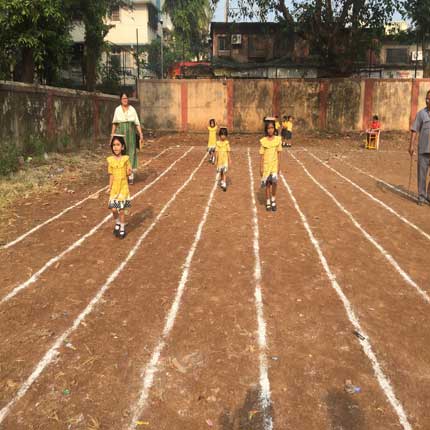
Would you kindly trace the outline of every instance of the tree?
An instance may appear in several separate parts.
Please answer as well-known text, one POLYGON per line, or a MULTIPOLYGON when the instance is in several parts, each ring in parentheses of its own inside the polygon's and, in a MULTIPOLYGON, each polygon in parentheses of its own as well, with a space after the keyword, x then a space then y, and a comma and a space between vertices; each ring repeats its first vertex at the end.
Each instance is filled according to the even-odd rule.
POLYGON ((308 41, 311 51, 315 53, 320 62, 330 74, 349 75, 353 70, 356 63, 365 60, 365 54, 375 37, 383 33, 384 25, 389 22, 398 6, 398 0, 305 0, 301 2, 294 2, 291 8, 287 6, 285 0, 238 0, 239 6, 238 13, 243 16, 258 17, 263 20, 267 18, 268 13, 274 12, 278 18, 290 31, 295 32, 303 39, 308 41))
POLYGON ((84 70, 86 89, 89 91, 94 91, 97 82, 98 72, 98 67, 104 47, 104 39, 110 30, 110 26, 106 24, 106 17, 111 14, 114 9, 120 7, 131 7, 131 0, 67 0, 68 4, 68 14, 76 19, 80 19, 83 23, 85 28, 85 35, 84 70))
POLYGON ((430 22, 430 0, 409 0, 402 2, 403 12, 405 16, 411 20, 415 28, 417 40, 421 43, 421 47, 423 54, 423 78, 430 78, 430 65, 429 44, 430 22))
POLYGON ((68 21, 63 14, 63 0, 0 0, 0 49, 2 53, 1 66, 4 75, 8 77, 8 69, 15 69, 15 79, 29 83, 34 82, 36 69, 41 77, 45 74, 50 78, 54 75, 64 59, 64 53, 70 43, 68 21))
POLYGON ((164 4, 163 11, 169 15, 174 27, 173 36, 176 45, 182 47, 182 60, 191 60, 196 57, 201 58, 205 51, 207 46, 205 42, 208 36, 209 28, 216 4, 219 0, 166 0, 164 4))

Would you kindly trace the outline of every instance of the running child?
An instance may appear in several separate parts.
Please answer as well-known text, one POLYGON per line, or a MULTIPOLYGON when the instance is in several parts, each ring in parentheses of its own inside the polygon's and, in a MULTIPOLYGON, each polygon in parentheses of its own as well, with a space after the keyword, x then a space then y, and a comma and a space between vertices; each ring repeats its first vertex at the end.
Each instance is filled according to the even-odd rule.
POLYGON ((107 158, 109 178, 109 200, 108 207, 112 212, 115 223, 113 234, 123 240, 126 236, 125 225, 125 209, 131 207, 131 202, 128 184, 128 177, 131 172, 131 165, 128 154, 126 155, 126 148, 124 136, 118 135, 114 135, 111 141, 111 148, 113 155, 107 158))
POLYGON ((215 153, 217 138, 216 133, 217 135, 217 127, 215 119, 210 119, 208 129, 209 133, 208 144, 208 162, 212 163, 213 165, 215 162, 215 153))
POLYGON ((265 188, 266 196, 266 211, 276 211, 277 209, 276 199, 277 183, 280 170, 280 153, 282 150, 282 142, 281 137, 275 135, 275 125, 274 121, 266 122, 265 131, 266 136, 260 139, 260 164, 261 186, 265 188))
POLYGON ((292 147, 292 143, 291 142, 292 138, 293 122, 293 117, 289 115, 290 116, 285 116, 283 117, 282 128, 282 146, 287 147, 292 147))
POLYGON ((221 127, 219 133, 219 139, 216 143, 216 159, 217 173, 219 177, 220 182, 218 183, 225 193, 227 189, 227 175, 228 169, 231 164, 231 157, 230 153, 231 151, 229 142, 227 139, 228 135, 228 131, 226 127, 221 127))

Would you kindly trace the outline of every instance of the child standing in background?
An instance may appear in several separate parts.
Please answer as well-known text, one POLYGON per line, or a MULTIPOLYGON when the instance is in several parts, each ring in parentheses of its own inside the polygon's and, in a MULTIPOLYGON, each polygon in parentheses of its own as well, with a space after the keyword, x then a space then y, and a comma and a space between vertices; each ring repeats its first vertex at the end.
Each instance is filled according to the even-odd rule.
POLYGON ((266 211, 276 211, 277 209, 276 199, 277 183, 280 170, 280 153, 282 150, 282 142, 280 136, 275 136, 275 122, 266 122, 265 131, 266 136, 260 139, 260 149, 259 153, 261 157, 260 162, 260 167, 261 183, 262 187, 265 187, 266 195, 266 211))
POLYGON ((111 148, 113 155, 107 158, 109 178, 109 202, 108 207, 112 212, 115 223, 113 234, 123 240, 126 236, 125 227, 125 209, 131 207, 131 202, 128 184, 128 177, 132 171, 129 157, 126 153, 126 148, 124 136, 114 135, 111 141, 111 148))
POLYGON ((228 135, 228 131, 226 127, 221 127, 219 133, 219 139, 216 143, 216 157, 217 173, 220 178, 220 186, 224 192, 227 190, 227 175, 228 169, 231 164, 231 158, 230 153, 231 151, 229 143, 227 139, 228 135))
POLYGON ((215 160, 215 153, 217 138, 217 126, 215 120, 216 119, 210 119, 208 129, 209 133, 208 144, 208 152, 209 156, 207 161, 213 164, 214 164, 215 160))
POLYGON ((280 134, 281 130, 281 122, 280 124, 279 117, 277 116, 275 116, 275 135, 278 136, 280 134))
POLYGON ((285 116, 283 117, 282 128, 282 146, 287 147, 292 147, 292 143, 291 142, 292 138, 293 122, 293 117, 291 116, 285 116))

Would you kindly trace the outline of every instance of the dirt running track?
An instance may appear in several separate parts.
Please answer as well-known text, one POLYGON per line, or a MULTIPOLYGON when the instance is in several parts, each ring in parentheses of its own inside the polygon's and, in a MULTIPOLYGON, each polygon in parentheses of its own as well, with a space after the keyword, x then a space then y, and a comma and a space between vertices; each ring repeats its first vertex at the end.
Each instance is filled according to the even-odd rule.
MULTIPOLYGON (((129 219, 127 240, 115 240, 105 206, 106 194, 88 200, 11 246, 0 250, 4 262, 0 290, 0 430, 109 429, 197 430, 204 429, 236 430, 241 429, 349 430, 430 429, 430 331, 430 281, 428 259, 430 244, 430 206, 418 207, 409 198, 382 183, 406 189, 410 164, 404 153, 348 151, 339 154, 316 147, 296 147, 283 157, 282 167, 286 182, 279 181, 278 213, 266 213, 263 191, 259 189, 258 152, 246 139, 234 149, 229 188, 225 194, 216 184, 214 168, 204 160, 204 147, 153 148, 144 161, 151 160, 132 189, 133 205, 129 219), (346 380, 355 385, 355 394, 346 389, 346 380)), ((42 215, 25 206, 20 214, 26 220, 7 234, 9 242, 88 195, 58 196, 42 215)), ((104 187, 101 181, 89 193, 104 187)))

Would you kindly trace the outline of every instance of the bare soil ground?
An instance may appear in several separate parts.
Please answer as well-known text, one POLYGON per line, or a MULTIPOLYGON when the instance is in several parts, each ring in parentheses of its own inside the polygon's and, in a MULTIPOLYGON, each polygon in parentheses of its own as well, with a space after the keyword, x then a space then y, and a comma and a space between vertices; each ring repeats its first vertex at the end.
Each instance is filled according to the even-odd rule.
POLYGON ((131 190, 136 197, 127 219, 128 236, 122 242, 112 235, 112 221, 100 222, 108 215, 105 191, 79 203, 106 185, 104 150, 80 155, 89 162, 73 164, 72 175, 65 158, 43 167, 58 174, 40 178, 40 186, 12 199, 0 212, 0 253, 3 263, 0 290, 0 430, 114 429, 194 430, 210 428, 224 430, 314 429, 349 430, 430 429, 429 271, 430 206, 416 206, 416 167, 412 169, 412 189, 408 196, 410 163, 407 134, 384 133, 379 152, 363 150, 363 135, 296 134, 293 147, 283 153, 282 170, 291 194, 281 179, 278 185, 278 212, 266 212, 263 190, 259 188, 258 135, 230 135, 233 152, 227 193, 216 186, 214 167, 204 160, 206 135, 192 134, 162 135, 152 139, 140 155, 141 172, 131 190), (23 238, 24 234, 73 205, 72 209, 23 238), (254 219, 251 189, 251 173, 257 213, 254 219))

